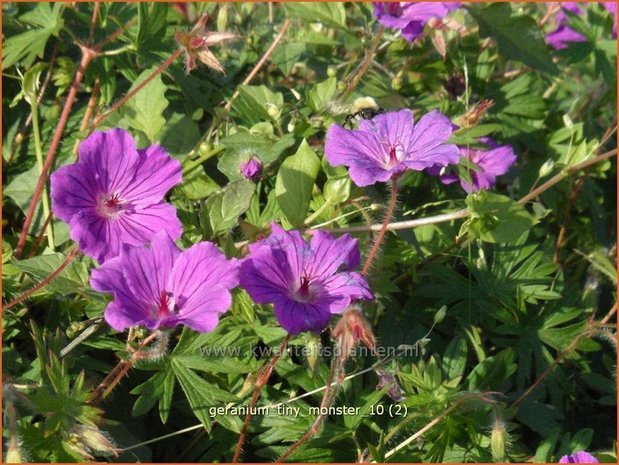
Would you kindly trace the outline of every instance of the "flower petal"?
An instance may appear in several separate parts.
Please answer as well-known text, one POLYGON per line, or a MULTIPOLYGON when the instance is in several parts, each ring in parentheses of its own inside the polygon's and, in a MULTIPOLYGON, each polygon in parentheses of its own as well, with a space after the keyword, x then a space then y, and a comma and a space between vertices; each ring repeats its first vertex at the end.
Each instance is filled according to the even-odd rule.
POLYGON ((331 317, 327 308, 311 303, 301 303, 286 299, 281 299, 275 302, 274 309, 275 317, 283 328, 291 335, 296 335, 305 331, 311 331, 317 333, 321 332, 327 325, 331 317))
POLYGON ((176 260, 180 253, 180 249, 176 246, 166 231, 162 231, 154 236, 149 246, 133 246, 123 243, 122 252, 123 274, 129 289, 139 301, 149 304, 158 304, 163 291, 167 291, 166 286, 176 260))
POLYGON ((218 323, 220 313, 224 313, 232 306, 232 299, 230 291, 228 287, 217 285, 212 286, 203 286, 198 289, 185 301, 180 304, 181 308, 177 315, 171 315, 162 322, 167 326, 174 326, 179 324, 183 324, 199 332, 209 332, 215 329, 218 323))
POLYGON ((342 272, 329 278, 323 285, 324 296, 316 304, 326 307, 331 314, 338 314, 342 312, 355 300, 361 299, 366 300, 372 300, 374 297, 365 278, 359 272, 342 272))
POLYGON ((135 175, 130 185, 125 188, 122 193, 123 198, 135 204, 154 204, 162 201, 165 194, 173 187, 181 182, 182 178, 182 168, 180 162, 169 155, 164 148, 158 145, 153 145, 145 149, 138 150, 140 162, 136 169, 135 175))
POLYGON ((310 244, 312 254, 310 259, 305 262, 304 270, 308 276, 317 277, 327 277, 336 273, 343 265, 345 269, 350 270, 357 268, 360 262, 360 254, 357 240, 346 234, 336 239, 330 234, 324 231, 316 230, 313 235, 310 244))
POLYGON ((329 163, 334 166, 346 166, 350 167, 349 175, 357 186, 365 186, 373 184, 379 181, 387 181, 393 174, 383 166, 384 160, 388 158, 385 147, 381 145, 375 134, 361 130, 351 131, 333 123, 328 129, 325 146, 325 155, 329 163))
POLYGON ((132 182, 135 171, 140 162, 140 158, 136 149, 135 142, 128 132, 119 128, 106 131, 97 131, 79 144, 79 164, 83 166, 83 171, 87 173, 97 187, 97 194, 120 192, 132 182))
MULTIPOLYGON (((195 306, 200 305, 200 299, 208 302, 208 292, 218 293, 220 289, 228 290, 238 285, 238 260, 228 260, 222 252, 213 244, 209 242, 201 242, 182 252, 175 262, 167 282, 166 289, 173 294, 180 309, 180 313, 193 311, 195 306)), ((205 302, 205 311, 223 312, 229 308, 216 306, 209 310, 205 302)))
POLYGON ((449 119, 438 111, 434 110, 422 117, 415 126, 407 148, 405 150, 408 156, 406 161, 423 163, 428 167, 434 164, 440 164, 444 165, 458 162, 460 155, 457 146, 451 144, 443 145, 451 135, 453 127, 449 119))
POLYGON ((50 178, 50 189, 52 204, 52 213, 58 218, 68 223, 71 221, 72 217, 82 210, 95 208, 97 204, 97 186, 92 175, 84 170, 83 165, 77 164, 66 165, 53 172, 50 178))

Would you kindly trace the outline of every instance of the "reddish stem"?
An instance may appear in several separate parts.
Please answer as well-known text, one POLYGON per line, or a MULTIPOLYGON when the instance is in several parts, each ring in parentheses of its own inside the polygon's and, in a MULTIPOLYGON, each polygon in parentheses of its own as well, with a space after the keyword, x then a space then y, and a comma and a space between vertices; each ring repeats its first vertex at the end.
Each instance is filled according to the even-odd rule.
POLYGON ((130 99, 134 96, 156 77, 166 69, 181 55, 182 49, 178 49, 160 65, 143 81, 116 103, 107 111, 98 117, 93 123, 90 129, 90 133, 103 122, 110 115, 122 106, 130 99))
POLYGON ((68 265, 80 254, 79 249, 76 248, 71 251, 57 269, 39 283, 17 297, 3 306, 3 311, 8 309, 18 304, 28 298, 33 294, 46 286, 58 276, 63 270, 68 265))
POLYGON ((50 212, 47 217, 32 247, 28 256, 30 258, 36 254, 37 250, 41 243, 45 234, 47 228, 51 221, 53 217, 52 211, 50 212))
POLYGON ((28 209, 15 251, 15 256, 18 260, 23 253, 24 248, 29 230, 39 201, 47 180, 47 175, 54 161, 56 152, 71 111, 76 98, 78 89, 87 67, 96 54, 95 50, 82 46, 82 57, 69 92, 48 151, 28 209))
POLYGON ((262 389, 267 382, 277 362, 284 351, 285 351, 291 336, 287 335, 282 342, 278 351, 267 365, 262 369, 258 375, 255 386, 249 406, 247 415, 244 421, 233 457, 232 463, 238 463, 243 445, 245 441, 246 432, 252 417, 251 411, 256 405, 262 389))

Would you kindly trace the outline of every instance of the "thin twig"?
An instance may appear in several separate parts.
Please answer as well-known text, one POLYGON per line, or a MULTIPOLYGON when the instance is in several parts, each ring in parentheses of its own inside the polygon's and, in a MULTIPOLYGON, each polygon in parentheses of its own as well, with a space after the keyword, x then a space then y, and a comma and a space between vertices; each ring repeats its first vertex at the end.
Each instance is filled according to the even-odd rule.
POLYGON ((20 258, 23 252, 27 237, 38 203, 46 183, 48 173, 54 161, 57 149, 77 95, 78 88, 83 78, 85 71, 92 59, 96 56, 96 52, 89 48, 82 46, 82 57, 66 100, 53 137, 48 150, 44 164, 33 194, 15 250, 15 257, 20 258))
POLYGON ((20 303, 28 298, 33 294, 46 286, 58 276, 64 269, 68 265, 78 256, 80 252, 78 248, 74 248, 67 256, 63 262, 58 267, 58 268, 40 282, 31 288, 3 306, 3 311, 8 309, 20 303))
MULTIPOLYGON (((290 23, 290 19, 286 19, 280 31, 270 46, 248 75, 240 85, 248 85, 258 73, 274 51, 283 38, 290 23)), ((239 88, 237 88, 224 108, 225 111, 218 114, 215 118, 208 131, 197 143, 191 153, 192 153, 206 140, 210 139, 212 135, 217 129, 222 122, 226 114, 229 113, 235 100, 240 94, 239 88)))
MULTIPOLYGON (((81 122, 80 127, 80 133, 86 130, 89 122, 94 110, 99 93, 100 87, 100 82, 98 78, 96 78, 94 83, 91 95, 88 102, 86 110, 81 122)), ((80 141, 76 140, 73 151, 76 156, 78 156, 78 149, 80 141)))
POLYGON ((261 369, 257 377, 255 386, 249 406, 247 414, 242 427, 233 457, 232 463, 238 463, 245 440, 246 432, 252 417, 251 411, 256 405, 262 389, 267 383, 276 364, 284 351, 285 351, 291 336, 287 335, 282 342, 278 352, 274 354, 268 365, 261 369))
POLYGON ((90 129, 91 132, 103 122, 108 117, 122 106, 153 80, 157 76, 170 66, 182 54, 182 50, 180 48, 176 50, 145 79, 116 103, 108 110, 99 116, 93 123, 90 129))
POLYGON ((367 53, 364 61, 358 70, 352 78, 349 83, 343 94, 344 98, 350 95, 356 87, 363 76, 367 71, 373 59, 380 42, 380 40, 385 29, 385 27, 381 25, 376 34, 372 45, 370 49, 367 53))

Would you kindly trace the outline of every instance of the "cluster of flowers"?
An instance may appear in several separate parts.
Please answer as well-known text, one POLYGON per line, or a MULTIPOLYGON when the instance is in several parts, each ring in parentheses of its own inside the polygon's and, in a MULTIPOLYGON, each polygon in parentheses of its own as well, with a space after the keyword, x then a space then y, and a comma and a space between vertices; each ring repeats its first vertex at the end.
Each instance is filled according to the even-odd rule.
POLYGON ((358 130, 349 130, 337 125, 332 125, 328 130, 325 151, 326 158, 333 166, 348 165, 351 179, 360 187, 386 181, 408 169, 426 172, 431 175, 439 176, 442 183, 449 184, 459 180, 462 187, 467 193, 492 187, 495 183, 496 177, 506 173, 516 160, 516 156, 510 146, 505 145, 501 146, 489 138, 481 138, 480 142, 488 146, 490 150, 467 148, 445 143, 452 133, 454 126, 447 117, 435 110, 425 115, 415 125, 413 115, 408 109, 376 115, 372 120, 361 120, 358 130), (469 172, 469 179, 460 178, 451 168, 459 163, 462 157, 476 165, 476 169, 469 172))
MULTIPOLYGON (((299 231, 286 231, 274 223, 269 237, 249 246, 249 255, 243 259, 229 259, 211 242, 200 242, 183 251, 173 243, 183 232, 174 207, 164 200, 166 193, 181 181, 181 164, 157 145, 138 150, 131 135, 120 128, 94 133, 79 145, 79 162, 59 168, 51 177, 52 208, 55 215, 70 225, 71 238, 79 244, 81 250, 102 264, 92 272, 91 285, 97 291, 111 293, 115 299, 105 309, 105 319, 114 329, 123 330, 129 326, 142 325, 152 330, 182 324, 202 332, 212 331, 218 325, 219 315, 231 307, 231 290, 240 284, 258 304, 274 303, 274 313, 281 326, 291 334, 307 331, 320 332, 326 327, 332 315, 342 313, 354 300, 374 298, 366 281, 356 270, 360 261, 358 242, 347 234, 336 239, 326 232, 315 231, 308 244, 299 231)), ((454 128, 447 117, 435 110, 414 123, 412 111, 401 110, 378 115, 373 120, 361 120, 358 130, 349 130, 333 124, 328 131, 324 155, 331 164, 349 166, 351 179, 360 187, 386 181, 409 169, 439 174, 445 184, 458 179, 444 170, 465 156, 479 166, 479 171, 472 174, 472 183, 460 182, 467 191, 491 187, 497 175, 504 173, 515 160, 512 149, 505 146, 486 151, 459 148, 446 142, 454 128)), ((240 165, 240 171, 248 178, 260 177, 261 167, 254 158, 240 165)))
POLYGON ((298 231, 286 231, 273 223, 270 237, 250 246, 250 255, 243 260, 229 259, 212 243, 204 240, 183 251, 173 241, 181 236, 182 228, 174 207, 164 200, 165 194, 181 181, 181 165, 156 144, 140 151, 131 136, 121 128, 103 132, 95 132, 79 145, 79 162, 59 168, 51 177, 52 208, 55 215, 70 225, 71 238, 78 243, 82 251, 102 264, 92 272, 91 285, 97 291, 111 293, 115 299, 105 309, 105 320, 115 329, 121 331, 130 326, 142 325, 152 330, 184 324, 199 332, 210 332, 217 326, 220 315, 231 307, 231 290, 240 283, 257 303, 273 303, 275 315, 282 327, 292 334, 308 331, 318 332, 325 328, 332 314, 342 313, 354 299, 373 299, 366 280, 354 270, 360 263, 358 242, 347 234, 336 239, 328 233, 317 231, 308 244, 298 231))
MULTIPOLYGON (((409 42, 413 42, 422 36, 426 23, 431 27, 439 28, 446 14, 461 7, 461 2, 375 2, 373 13, 380 23, 386 27, 399 30, 403 38, 409 42)), ((579 42, 587 40, 584 36, 570 27, 568 17, 565 12, 577 15, 582 15, 587 2, 560 2, 547 4, 549 8, 558 8, 554 20, 557 27, 545 37, 547 43, 555 49, 562 49, 572 42, 579 42)), ((612 15, 614 20, 613 37, 616 37, 617 2, 600 2, 612 15)))

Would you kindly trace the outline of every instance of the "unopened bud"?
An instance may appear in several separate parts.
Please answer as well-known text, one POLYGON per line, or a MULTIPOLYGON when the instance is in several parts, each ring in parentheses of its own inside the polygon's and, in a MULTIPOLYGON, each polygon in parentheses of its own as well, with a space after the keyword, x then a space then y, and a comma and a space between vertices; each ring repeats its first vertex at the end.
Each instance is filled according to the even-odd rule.
POLYGON ((89 449, 96 452, 100 455, 107 456, 112 455, 117 456, 116 448, 108 436, 96 427, 95 426, 79 425, 75 428, 78 435, 83 444, 89 449))
POLYGON ((20 440, 16 435, 12 435, 9 441, 5 456, 5 463, 24 463, 28 462, 28 460, 20 446, 20 440))
POLYGON ((330 65, 327 69, 327 76, 330 77, 334 77, 337 75, 337 71, 335 67, 331 66, 330 65))
POLYGON ((280 112, 277 106, 270 104, 269 106, 268 104, 267 113, 273 118, 274 118, 278 117, 280 112))
POLYGON ((491 450, 492 456, 494 461, 499 462, 503 462, 505 459, 507 437, 507 433, 503 421, 497 416, 494 421, 494 423, 491 434, 491 450))
POLYGON ((358 307, 352 305, 344 312, 342 317, 334 329, 332 335, 338 342, 341 352, 341 357, 345 360, 349 357, 351 352, 355 345, 361 343, 365 344, 368 348, 373 349, 376 347, 376 341, 369 324, 358 307))

